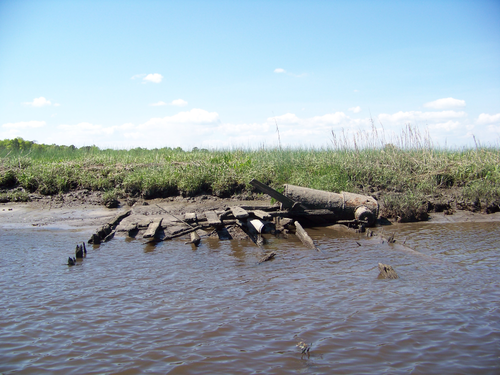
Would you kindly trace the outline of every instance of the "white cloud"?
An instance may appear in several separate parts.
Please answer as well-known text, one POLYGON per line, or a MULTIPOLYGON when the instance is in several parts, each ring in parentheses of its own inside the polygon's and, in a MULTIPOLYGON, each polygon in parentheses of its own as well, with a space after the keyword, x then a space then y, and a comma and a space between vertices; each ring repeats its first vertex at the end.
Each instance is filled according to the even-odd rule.
POLYGON ((277 68, 273 71, 276 73, 284 73, 285 71, 285 70, 281 68, 277 68))
POLYGON ((465 107, 466 105, 465 101, 463 100, 455 99, 450 97, 448 98, 444 98, 440 99, 430 102, 424 104, 424 107, 428 108, 437 109, 443 109, 454 108, 465 107))
POLYGON ((145 74, 137 74, 131 77, 132 80, 137 79, 141 79, 145 77, 147 75, 145 74))
POLYGON ((487 124, 491 124, 500 122, 500 113, 492 115, 484 113, 481 113, 476 121, 476 123, 482 125, 487 124))
POLYGON ((51 105, 51 102, 43 97, 38 97, 40 98, 36 98, 31 102, 25 102, 24 104, 35 107, 40 107, 47 106, 51 105))
POLYGON ((2 127, 9 129, 18 129, 37 128, 42 127, 46 125, 46 121, 25 121, 27 122, 7 123, 3 124, 2 127))
POLYGON ((54 107, 59 107, 60 105, 60 103, 54 103, 54 107))
POLYGON ((461 124, 460 122, 456 121, 449 120, 449 121, 429 125, 429 129, 434 130, 441 130, 448 131, 448 132, 459 128, 461 124))
POLYGON ((379 114, 378 117, 379 121, 383 123, 389 122, 394 123, 398 123, 402 125, 406 122, 410 122, 412 123, 422 121, 433 121, 454 118, 463 118, 467 116, 466 112, 462 111, 458 112, 450 110, 449 111, 431 112, 413 111, 409 111, 405 112, 401 111, 393 114, 379 114))
POLYGON ((176 99, 171 102, 171 105, 180 107, 187 106, 188 102, 181 99, 176 99))
POLYGON ((349 111, 354 112, 352 113, 357 113, 361 112, 361 107, 359 106, 355 106, 357 107, 353 107, 349 108, 349 111))
POLYGON ((155 73, 153 74, 147 74, 143 79, 143 81, 151 82, 155 83, 159 83, 162 81, 163 77, 161 74, 155 73))
POLYGON ((160 101, 156 103, 148 104, 151 106, 164 106, 168 104, 162 101, 160 101))

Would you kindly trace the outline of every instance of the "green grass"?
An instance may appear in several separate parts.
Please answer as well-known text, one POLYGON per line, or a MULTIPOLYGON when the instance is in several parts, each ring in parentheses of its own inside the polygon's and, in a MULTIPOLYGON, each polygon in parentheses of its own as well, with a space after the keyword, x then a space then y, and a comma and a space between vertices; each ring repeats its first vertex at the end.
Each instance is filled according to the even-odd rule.
POLYGON ((21 139, 0 141, 0 189, 6 192, 13 188, 22 188, 25 192, 52 195, 79 189, 87 189, 106 193, 106 197, 141 197, 146 199, 179 195, 192 196, 203 193, 226 197, 236 194, 257 193, 248 182, 254 178, 275 188, 290 184, 335 192, 348 191, 368 194, 378 192, 387 216, 399 216, 409 220, 422 217, 426 196, 452 195, 457 202, 495 209, 500 201, 500 151, 498 147, 480 147, 457 150, 433 148, 431 143, 409 126, 399 138, 388 143, 377 134, 359 134, 350 140, 344 135, 339 139, 332 133, 332 148, 318 149, 203 150, 184 151, 179 148, 116 150, 102 150, 95 147, 74 147, 39 145, 21 139))

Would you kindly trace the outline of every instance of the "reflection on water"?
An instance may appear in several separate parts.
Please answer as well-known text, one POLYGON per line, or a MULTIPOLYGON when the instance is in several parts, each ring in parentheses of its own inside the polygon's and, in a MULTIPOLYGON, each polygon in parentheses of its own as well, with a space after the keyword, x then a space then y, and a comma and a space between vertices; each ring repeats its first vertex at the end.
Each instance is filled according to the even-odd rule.
POLYGON ((266 248, 278 252, 275 260, 257 265, 261 251, 250 242, 204 240, 199 248, 184 244, 186 238, 144 246, 140 241, 119 238, 90 250, 86 258, 73 267, 65 265, 76 244, 89 237, 89 232, 34 229, 0 229, 0 306, 0 372, 4 374, 19 372, 25 374, 160 373, 180 374, 197 373, 415 373, 498 373, 500 366, 500 272, 499 223, 461 224, 406 224, 388 228, 399 241, 392 246, 377 240, 319 229, 308 230, 322 251, 307 250, 293 237, 287 240, 268 237, 266 248), (377 280, 379 262, 393 265, 400 278, 396 280, 377 280), (312 344, 310 356, 302 355, 296 345, 300 340, 312 344))

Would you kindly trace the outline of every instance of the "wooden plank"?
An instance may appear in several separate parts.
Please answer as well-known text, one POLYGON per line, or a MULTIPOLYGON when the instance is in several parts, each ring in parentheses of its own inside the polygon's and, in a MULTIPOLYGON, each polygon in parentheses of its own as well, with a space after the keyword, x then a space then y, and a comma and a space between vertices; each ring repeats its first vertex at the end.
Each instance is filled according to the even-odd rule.
POLYGON ((272 216, 270 213, 260 210, 256 210, 254 211, 250 212, 258 218, 262 219, 263 220, 268 220, 272 218, 272 216))
POLYGON ((196 247, 200 244, 201 240, 200 236, 198 235, 196 231, 194 231, 190 233, 190 241, 186 242, 186 244, 192 244, 196 246, 196 247))
POLYGON ((144 233, 143 238, 151 238, 155 237, 161 225, 162 219, 163 218, 159 218, 154 220, 150 223, 146 232, 144 233))
POLYGON ((296 203, 294 201, 275 190, 264 184, 254 179, 250 180, 250 184, 280 202, 281 202, 283 208, 288 209, 292 209, 296 203))
POLYGON ((295 220, 296 233, 297 237, 301 240, 304 245, 311 249, 315 249, 319 251, 319 250, 314 243, 312 239, 303 228, 299 222, 295 220))
POLYGON ((248 217, 249 215, 249 213, 247 211, 240 207, 235 206, 230 208, 233 215, 236 219, 244 219, 248 217))
POLYGON ((191 213, 186 213, 184 216, 184 220, 187 222, 196 222, 197 220, 197 216, 195 212, 191 213))
POLYGON ((205 211, 204 213, 207 219, 208 224, 211 226, 218 226, 222 225, 222 223, 219 218, 215 211, 205 211))

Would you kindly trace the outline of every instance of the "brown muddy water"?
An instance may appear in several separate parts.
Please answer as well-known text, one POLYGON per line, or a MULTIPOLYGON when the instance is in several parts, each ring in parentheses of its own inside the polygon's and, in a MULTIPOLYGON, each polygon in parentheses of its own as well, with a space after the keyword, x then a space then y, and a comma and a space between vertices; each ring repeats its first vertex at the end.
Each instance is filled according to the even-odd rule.
POLYGON ((361 236, 341 235, 327 229, 308 229, 322 251, 306 250, 297 240, 270 238, 266 248, 277 251, 277 259, 258 265, 259 250, 249 242, 206 240, 195 250, 182 239, 146 246, 139 241, 119 238, 90 250, 86 258, 73 267, 64 265, 76 244, 90 237, 91 230, 64 230, 56 228, 0 228, 0 373, 5 374, 236 374, 330 374, 334 373, 379 374, 500 374, 500 223, 496 223, 410 224, 378 228, 406 243, 392 245, 361 236), (378 280, 377 262, 390 263, 401 277, 396 280, 378 280), (312 344, 310 355, 302 355, 296 345, 300 340, 312 344))

